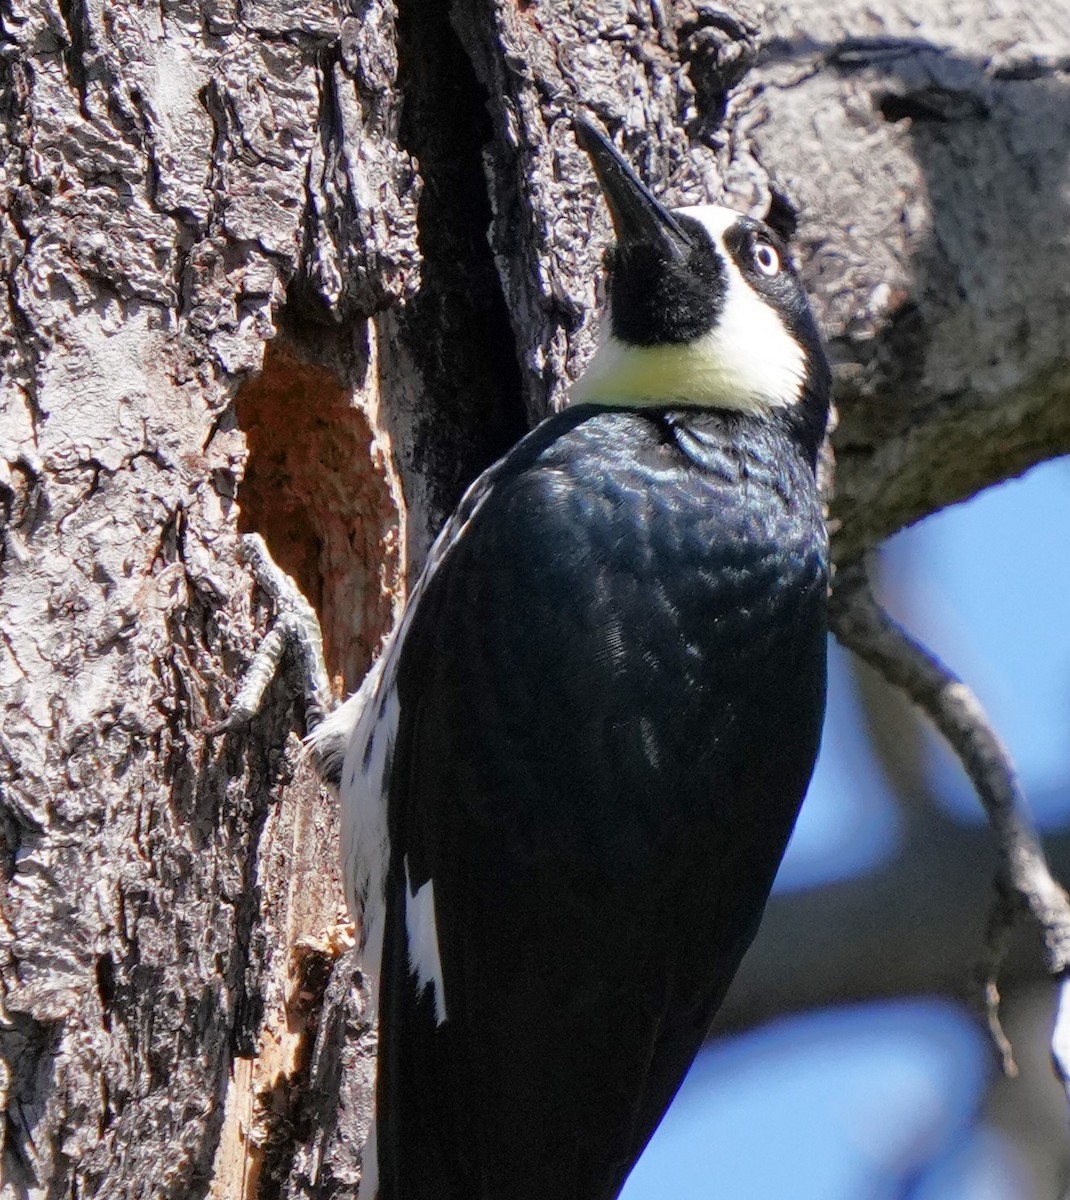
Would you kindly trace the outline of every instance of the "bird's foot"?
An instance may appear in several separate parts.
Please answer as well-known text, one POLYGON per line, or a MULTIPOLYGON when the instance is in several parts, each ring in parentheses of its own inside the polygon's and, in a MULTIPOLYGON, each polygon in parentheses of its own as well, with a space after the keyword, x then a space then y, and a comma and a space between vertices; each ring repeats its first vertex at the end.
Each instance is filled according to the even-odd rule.
POLYGON ((318 616, 293 579, 275 563, 262 537, 257 533, 242 537, 242 552, 259 586, 274 602, 276 618, 245 671, 244 677, 225 717, 204 730, 210 736, 221 735, 245 724, 259 712, 267 690, 277 672, 287 647, 292 647, 299 667, 300 683, 306 706, 306 728, 314 728, 334 706, 324 656, 318 616))

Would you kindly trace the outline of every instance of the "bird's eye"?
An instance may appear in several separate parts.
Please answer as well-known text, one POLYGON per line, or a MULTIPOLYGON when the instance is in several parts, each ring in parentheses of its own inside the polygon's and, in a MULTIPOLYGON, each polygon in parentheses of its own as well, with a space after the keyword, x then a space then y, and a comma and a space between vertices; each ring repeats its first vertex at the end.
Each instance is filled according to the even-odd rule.
POLYGON ((781 269, 780 257, 776 249, 767 242, 759 240, 755 242, 752 252, 753 261, 758 270, 764 275, 771 277, 776 275, 781 269))

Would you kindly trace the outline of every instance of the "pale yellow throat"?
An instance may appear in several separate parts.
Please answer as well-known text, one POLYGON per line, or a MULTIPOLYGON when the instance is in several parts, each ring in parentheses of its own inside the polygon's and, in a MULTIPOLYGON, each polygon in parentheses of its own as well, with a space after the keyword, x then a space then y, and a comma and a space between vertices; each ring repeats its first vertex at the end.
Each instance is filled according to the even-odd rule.
POLYGON ((572 388, 572 401, 631 406, 683 405, 758 412, 793 406, 802 400, 806 375, 806 355, 776 310, 745 281, 738 268, 727 255, 721 255, 725 292, 715 327, 687 343, 647 346, 629 344, 611 335, 602 342, 583 375, 572 388))
POLYGON ((689 343, 660 346, 633 346, 612 337, 602 344, 571 392, 572 402, 628 406, 682 405, 756 412, 796 404, 800 401, 805 374, 805 355, 773 313, 769 314, 780 328, 759 347, 751 336, 729 342, 723 326, 689 343))

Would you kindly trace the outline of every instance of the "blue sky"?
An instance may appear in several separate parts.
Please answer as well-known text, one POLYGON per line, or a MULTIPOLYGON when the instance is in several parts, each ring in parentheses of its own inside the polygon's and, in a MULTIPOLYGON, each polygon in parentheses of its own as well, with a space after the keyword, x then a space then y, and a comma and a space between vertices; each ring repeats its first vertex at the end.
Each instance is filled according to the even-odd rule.
POLYGON ((979 1027, 965 1014, 948 1002, 927 999, 829 1010, 778 1021, 758 1031, 711 1046, 699 1057, 667 1118, 625 1188, 623 1200, 717 1200, 902 1200, 906 1182, 922 1177, 910 1200, 1023 1200, 1023 1175, 1014 1155, 995 1133, 974 1129, 987 1078, 987 1056, 979 1027), (962 1190, 966 1182, 980 1174, 988 1191, 962 1190))
MULTIPOLYGON (((624 1190, 624 1200, 1040 1200, 1031 1192, 1028 1171, 1016 1148, 978 1116, 990 1078, 990 1052, 975 1017, 946 1000, 923 998, 806 1013, 712 1045, 704 1051, 624 1190)), ((882 596, 891 611, 976 690, 1012 753, 1038 820, 1044 830, 1065 829, 1070 823, 1070 542, 1070 462, 1060 459, 943 512, 892 538, 882 552, 882 596)), ((782 892, 815 887, 864 872, 902 850, 897 803, 866 740, 846 654, 832 648, 829 708, 821 760, 776 886, 782 892)), ((979 822, 984 816, 959 767, 934 735, 928 750, 938 801, 960 821, 979 822)))

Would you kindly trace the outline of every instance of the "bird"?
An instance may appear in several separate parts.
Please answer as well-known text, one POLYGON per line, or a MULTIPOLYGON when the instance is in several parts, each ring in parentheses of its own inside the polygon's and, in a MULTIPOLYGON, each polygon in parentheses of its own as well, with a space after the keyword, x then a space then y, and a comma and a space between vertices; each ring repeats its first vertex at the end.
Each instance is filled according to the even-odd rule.
POLYGON ((815 765, 825 706, 828 546, 816 473, 829 410, 830 372, 817 325, 784 240, 759 220, 715 204, 667 209, 605 135, 580 116, 574 131, 592 166, 614 226, 601 339, 565 408, 543 420, 472 484, 434 543, 395 630, 365 682, 313 735, 313 751, 342 804, 342 861, 348 901, 361 930, 364 969, 378 979, 379 1042, 374 1123, 363 1156, 360 1200, 614 1200, 693 1061, 756 930, 815 765))

